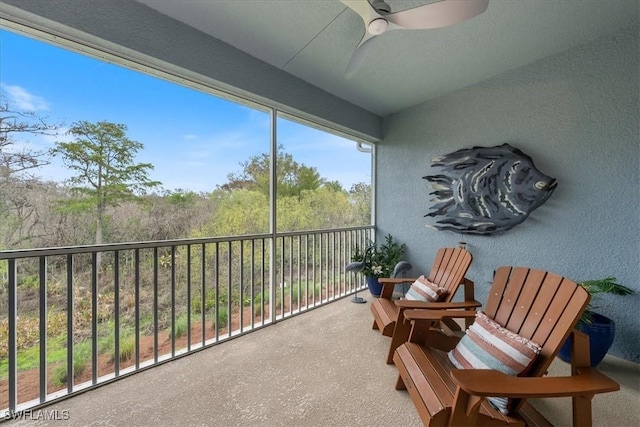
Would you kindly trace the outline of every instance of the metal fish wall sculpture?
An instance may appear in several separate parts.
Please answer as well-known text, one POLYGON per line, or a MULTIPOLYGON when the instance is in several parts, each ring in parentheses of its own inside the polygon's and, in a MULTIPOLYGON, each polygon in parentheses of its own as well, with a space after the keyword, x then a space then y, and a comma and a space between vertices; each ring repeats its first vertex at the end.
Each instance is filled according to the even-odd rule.
POLYGON ((460 150, 433 159, 432 166, 441 168, 442 174, 422 177, 432 183, 434 191, 429 194, 437 196, 430 201, 436 202, 426 216, 434 217, 441 216, 446 217, 437 221, 432 227, 441 230, 450 230, 458 233, 487 235, 508 230, 523 222, 533 210, 540 206, 551 196, 557 185, 556 180, 538 171, 531 158, 520 150, 505 143, 494 147, 476 147, 460 150))

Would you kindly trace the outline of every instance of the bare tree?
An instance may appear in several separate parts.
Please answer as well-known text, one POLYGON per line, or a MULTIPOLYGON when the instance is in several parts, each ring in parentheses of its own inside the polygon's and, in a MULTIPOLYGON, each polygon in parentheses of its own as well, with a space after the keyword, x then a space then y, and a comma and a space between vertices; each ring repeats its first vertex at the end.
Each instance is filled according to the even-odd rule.
POLYGON ((0 95, 0 223, 0 246, 13 248, 17 245, 24 245, 42 232, 41 225, 41 207, 33 203, 29 194, 34 188, 39 188, 42 184, 38 178, 27 172, 49 163, 48 152, 29 149, 26 137, 36 135, 56 135, 61 125, 49 123, 46 118, 38 115, 34 112, 21 110, 13 106, 5 97, 0 95))
POLYGON ((61 125, 48 123, 46 118, 38 115, 31 111, 20 111, 9 103, 4 96, 0 96, 0 179, 5 178, 11 175, 38 167, 49 163, 48 154, 44 151, 31 150, 25 147, 16 148, 19 142, 16 138, 20 135, 48 135, 55 136, 61 125))

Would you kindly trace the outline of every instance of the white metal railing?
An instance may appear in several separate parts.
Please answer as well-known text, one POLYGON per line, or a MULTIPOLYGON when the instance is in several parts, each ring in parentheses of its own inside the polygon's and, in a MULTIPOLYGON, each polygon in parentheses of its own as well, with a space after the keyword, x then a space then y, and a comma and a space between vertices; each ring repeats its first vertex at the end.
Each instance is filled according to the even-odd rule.
POLYGON ((215 238, 190 239, 6 251, 0 251, 0 409, 0 420, 29 409, 224 341, 351 294, 364 286, 361 278, 343 273, 355 246, 364 247, 372 240, 373 227, 353 227, 340 229, 215 238))

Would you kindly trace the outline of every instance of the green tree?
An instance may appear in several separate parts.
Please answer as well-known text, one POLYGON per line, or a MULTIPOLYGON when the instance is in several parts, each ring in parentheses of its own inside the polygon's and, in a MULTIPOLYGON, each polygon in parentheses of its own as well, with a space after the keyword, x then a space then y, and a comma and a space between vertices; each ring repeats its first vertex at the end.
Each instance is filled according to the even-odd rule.
MULTIPOLYGON (((364 183, 355 184, 349 192, 345 191, 339 181, 330 181, 320 176, 316 169, 297 162, 279 146, 277 161, 277 230, 281 232, 288 231, 333 228, 369 224, 371 215, 371 187, 364 183)), ((212 218, 196 234, 200 236, 211 236, 263 233, 268 231, 270 166, 268 153, 250 157, 247 161, 240 163, 242 171, 228 175, 228 181, 211 194, 211 200, 214 205, 212 218)))
POLYGON ((68 133, 76 138, 71 142, 57 142, 51 153, 55 156, 61 156, 66 167, 75 172, 75 175, 68 180, 73 192, 81 196, 65 203, 67 208, 72 211, 82 211, 89 210, 94 212, 96 224, 95 243, 101 244, 106 210, 107 206, 116 206, 124 201, 137 200, 149 189, 158 186, 160 182, 150 180, 148 174, 153 168, 152 163, 134 163, 136 153, 143 148, 143 144, 132 140, 126 137, 127 125, 103 121, 95 123, 80 121, 73 124, 68 133))
POLYGON ((358 225, 371 224, 371 185, 360 181, 359 183, 353 184, 349 192, 349 197, 351 205, 351 209, 350 211, 353 216, 352 222, 358 225))
POLYGON ((337 181, 325 181, 323 185, 323 187, 331 191, 337 192, 344 191, 344 190, 341 183, 340 182, 336 180, 337 181))
POLYGON ((323 186, 315 190, 304 191, 300 198, 293 197, 279 198, 278 203, 278 219, 277 223, 279 231, 286 231, 320 229, 333 228, 353 225, 350 221, 351 217, 348 196, 343 190, 336 190, 334 186, 323 186))
POLYGON ((158 194, 153 194, 145 197, 145 207, 146 219, 140 222, 141 228, 145 233, 143 240, 162 240, 184 238, 188 236, 192 231, 197 229, 208 220, 213 210, 213 205, 205 195, 182 189, 165 190, 158 194))
MULTIPOLYGON (((283 151, 283 147, 279 145, 276 160, 277 193, 279 197, 300 196, 304 190, 315 190, 325 183, 315 168, 300 164, 294 160, 292 155, 283 151)), ((267 152, 253 157, 241 164, 243 170, 239 173, 232 173, 227 176, 228 182, 220 187, 229 191, 241 189, 246 189, 259 192, 269 197, 270 171, 270 156, 267 152)))
POLYGON ((213 192, 211 197, 215 205, 215 209, 209 221, 198 232, 194 233, 194 237, 215 236, 232 236, 237 235, 265 233, 269 231, 269 198, 260 192, 243 189, 232 191, 226 191, 218 189, 213 192))

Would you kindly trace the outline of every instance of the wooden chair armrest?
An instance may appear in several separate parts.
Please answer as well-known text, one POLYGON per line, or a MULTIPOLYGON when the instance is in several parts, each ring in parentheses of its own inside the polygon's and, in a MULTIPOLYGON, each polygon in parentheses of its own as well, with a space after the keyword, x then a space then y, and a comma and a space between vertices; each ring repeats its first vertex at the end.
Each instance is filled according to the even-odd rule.
POLYGON ((382 277, 378 279, 379 283, 383 284, 387 283, 391 283, 395 285, 398 284, 402 283, 409 282, 413 283, 418 278, 398 278, 382 277))
POLYGON ((418 309, 416 310, 403 310, 404 318, 403 323, 411 322, 411 331, 408 338, 409 342, 427 345, 444 351, 448 351, 455 347, 461 337, 446 323, 455 321, 451 319, 463 318, 472 323, 477 313, 475 310, 440 310, 418 309), (432 328, 439 323, 441 327, 432 328))
POLYGON ((507 375, 498 371, 473 369, 462 370, 458 369, 451 369, 451 375, 454 381, 459 387, 470 395, 483 397, 492 396, 515 398, 531 398, 564 397, 590 395, 616 391, 620 389, 619 384, 594 368, 580 368, 576 375, 561 377, 518 377, 507 375))
POLYGON ((411 278, 382 278, 382 277, 377 280, 382 286, 381 295, 380 293, 380 298, 390 300, 392 299, 394 287, 398 284, 408 282, 413 282, 417 279, 411 278))
POLYGON ((433 309, 437 310, 452 309, 458 309, 465 308, 470 309, 482 306, 481 302, 475 301, 447 302, 429 302, 409 300, 398 300, 394 302, 398 307, 408 309, 433 309))
POLYGON ((413 321, 417 321, 424 320, 433 322, 434 321, 438 321, 447 318, 475 318, 476 314, 476 310, 407 310, 403 312, 406 320, 413 321))

